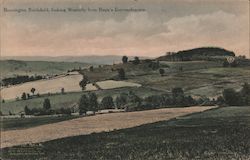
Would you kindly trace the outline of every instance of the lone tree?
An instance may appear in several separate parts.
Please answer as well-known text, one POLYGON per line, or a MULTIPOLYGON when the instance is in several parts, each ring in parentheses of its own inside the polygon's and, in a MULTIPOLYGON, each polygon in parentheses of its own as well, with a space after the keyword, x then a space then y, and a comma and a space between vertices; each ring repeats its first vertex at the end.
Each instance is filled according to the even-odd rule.
POLYGON ((139 56, 138 58, 137 56, 135 57, 134 58, 133 64, 138 65, 140 62, 139 56))
POLYGON ((46 111, 51 109, 51 104, 49 99, 47 98, 45 99, 44 100, 43 105, 43 109, 46 110, 46 111))
POLYGON ((88 109, 94 112, 98 111, 98 107, 97 96, 95 93, 89 93, 88 97, 89 99, 89 104, 87 105, 90 105, 86 108, 90 108, 88 109))
POLYGON ((122 61, 124 64, 128 62, 128 57, 127 56, 123 56, 122 59, 122 61))
POLYGON ((34 94, 36 90, 35 88, 31 88, 31 91, 33 95, 34 95, 34 94))
POLYGON ((114 108, 114 104, 113 99, 111 96, 107 96, 103 98, 101 102, 101 105, 103 109, 109 109, 114 108))
POLYGON ((79 84, 83 91, 84 89, 85 91, 86 86, 88 82, 88 80, 87 76, 83 76, 83 78, 79 83, 79 84))
POLYGON ((118 69, 118 73, 119 79, 124 80, 125 78, 125 72, 123 68, 119 68, 121 69, 118 69))
POLYGON ((27 98, 26 94, 27 93, 23 92, 21 98, 22 100, 26 100, 27 98))
POLYGON ((164 75, 165 71, 165 70, 161 68, 160 67, 159 72, 161 75, 162 77, 164 75))
POLYGON ((79 114, 82 115, 82 114, 87 112, 89 104, 89 102, 88 98, 85 94, 83 95, 82 95, 79 101, 79 114))

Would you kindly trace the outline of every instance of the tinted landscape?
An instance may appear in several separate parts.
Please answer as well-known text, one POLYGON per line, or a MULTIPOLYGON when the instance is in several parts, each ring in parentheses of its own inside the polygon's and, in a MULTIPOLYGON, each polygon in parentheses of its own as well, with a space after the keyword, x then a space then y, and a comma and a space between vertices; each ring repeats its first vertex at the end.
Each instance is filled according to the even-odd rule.
POLYGON ((200 48, 196 49, 172 53, 156 58, 129 57, 123 56, 118 62, 107 64, 96 64, 77 62, 26 61, 20 60, 0 60, 1 66, 5 66, 1 82, 1 96, 2 156, 6 159, 66 159, 70 158, 75 159, 247 159, 250 155, 249 128, 250 116, 250 60, 240 56, 235 56, 233 52, 218 48, 200 48), (35 132, 39 132, 42 137, 33 137, 35 132), (9 140, 7 135, 11 135, 13 141, 9 140), (47 134, 51 138, 46 138, 47 134), (28 149, 33 148, 32 152, 28 149))

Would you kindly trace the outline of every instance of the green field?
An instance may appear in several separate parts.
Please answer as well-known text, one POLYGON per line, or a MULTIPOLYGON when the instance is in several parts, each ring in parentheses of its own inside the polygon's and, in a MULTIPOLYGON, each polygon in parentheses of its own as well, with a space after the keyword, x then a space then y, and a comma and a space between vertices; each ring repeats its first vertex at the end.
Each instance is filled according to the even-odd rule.
MULTIPOLYGON (((107 65, 100 67, 95 67, 93 73, 86 69, 84 72, 88 77, 90 81, 99 81, 109 79, 113 79, 117 77, 117 68, 124 68, 127 79, 124 81, 139 83, 144 87, 136 88, 125 88, 99 91, 95 91, 100 98, 107 95, 111 95, 114 97, 121 92, 126 92, 131 90, 139 96, 144 97, 148 95, 160 94, 166 92, 170 92, 173 87, 182 87, 186 93, 196 97, 206 96, 212 98, 219 96, 225 88, 232 88, 239 90, 244 82, 250 83, 250 67, 223 68, 219 62, 203 61, 191 61, 187 62, 160 62, 160 68, 164 68, 165 72, 164 76, 160 76, 158 69, 154 70, 148 66, 148 63, 144 63, 137 65, 133 65, 132 63, 111 65, 107 65), (178 69, 182 67, 182 72, 178 69)), ((2 104, 2 112, 7 115, 10 111, 15 114, 23 110, 26 105, 30 108, 38 107, 42 107, 42 104, 45 97, 38 98, 22 101, 7 101, 2 104)), ((78 101, 83 92, 68 93, 64 95, 55 95, 49 96, 53 108, 70 107, 78 102, 78 101)))
MULTIPOLYGON (((74 106, 79 100, 82 94, 86 94, 88 92, 71 92, 73 93, 59 94, 51 95, 49 96, 45 95, 41 97, 32 99, 15 101, 16 100, 10 101, 6 101, 5 103, 1 103, 1 110, 3 114, 9 114, 9 110, 12 114, 17 114, 22 111, 24 111, 24 107, 27 106, 30 108, 42 108, 43 106, 43 102, 45 98, 49 98, 53 109, 57 109, 62 107, 64 108, 68 108, 74 106)), ((151 95, 160 94, 164 92, 144 87, 135 88, 131 87, 123 87, 125 88, 120 88, 107 90, 91 91, 96 93, 99 101, 105 96, 111 96, 114 98, 121 93, 127 93, 130 91, 134 92, 137 95, 141 97, 145 97, 151 95)))
POLYGON ((129 80, 134 82, 139 83, 145 86, 149 86, 153 88, 170 91, 173 87, 180 87, 184 89, 188 93, 194 96, 199 96, 216 97, 222 93, 223 89, 228 88, 233 88, 239 90, 244 82, 250 83, 250 67, 228 68, 218 67, 218 64, 211 64, 211 62, 204 62, 200 63, 194 62, 186 62, 184 63, 186 67, 184 67, 183 62, 179 62, 175 63, 172 67, 168 62, 163 62, 169 64, 170 68, 166 68, 166 72, 164 76, 159 76, 159 73, 156 73, 148 75, 135 76, 130 78, 129 80), (176 70, 178 65, 183 67, 183 71, 176 70), (193 67, 196 66, 197 68, 193 67), (206 66, 206 68, 203 67, 206 66))
POLYGON ((53 123, 64 121, 80 117, 78 116, 68 116, 64 115, 66 116, 54 116, 56 117, 50 116, 42 116, 27 118, 8 118, 0 119, 0 123, 2 124, 1 129, 5 131, 7 130, 20 129, 24 129, 32 127, 35 127, 41 125, 53 123))
POLYGON ((32 159, 90 159, 117 160, 115 159, 130 160, 135 159, 147 160, 184 159, 206 159, 210 160, 217 159, 250 159, 250 106, 247 107, 231 107, 214 109, 200 113, 192 114, 168 121, 164 121, 128 129, 119 130, 110 132, 96 133, 89 135, 70 137, 32 145, 19 146, 10 148, 6 148, 2 150, 3 159, 23 159, 27 160, 32 159), (32 147, 34 152, 30 154, 17 155, 18 151, 24 151, 32 147))
POLYGON ((79 67, 83 68, 89 66, 89 64, 76 62, 57 62, 37 61, 26 61, 6 60, 1 60, 0 63, 0 67, 1 79, 7 77, 11 77, 17 75, 36 75, 34 74, 41 75, 50 75, 61 74, 66 72, 75 68, 78 69, 79 67))

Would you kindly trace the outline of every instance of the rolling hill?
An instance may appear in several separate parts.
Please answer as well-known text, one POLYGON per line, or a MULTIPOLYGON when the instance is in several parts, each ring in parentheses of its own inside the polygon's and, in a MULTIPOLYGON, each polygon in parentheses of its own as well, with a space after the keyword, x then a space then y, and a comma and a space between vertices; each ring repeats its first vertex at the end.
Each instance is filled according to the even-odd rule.
POLYGON ((59 74, 67 72, 67 71, 75 68, 78 69, 79 67, 84 68, 90 66, 90 64, 77 62, 58 62, 38 61, 29 61, 11 60, 1 60, 0 63, 0 65, 1 79, 7 77, 11 77, 17 75, 33 75, 37 74, 38 75, 50 75, 59 74))
MULTIPOLYGON (((118 63, 116 62, 121 62, 122 56, 110 55, 101 56, 97 56, 93 55, 94 56, 58 56, 54 57, 46 56, 5 56, 0 58, 3 60, 13 60, 32 61, 40 61, 57 62, 73 62, 86 63, 98 65, 109 64, 118 63)), ((133 59, 132 55, 131 57, 127 57, 130 59, 133 59)), ((145 57, 139 57, 142 59, 147 58, 145 57)))
POLYGON ((199 60, 208 60, 210 57, 210 59, 219 58, 226 56, 235 56, 235 53, 222 48, 212 47, 201 47, 203 48, 198 48, 187 50, 179 51, 175 53, 176 52, 168 52, 167 55, 162 56, 157 58, 157 60, 164 61, 182 61, 199 60))

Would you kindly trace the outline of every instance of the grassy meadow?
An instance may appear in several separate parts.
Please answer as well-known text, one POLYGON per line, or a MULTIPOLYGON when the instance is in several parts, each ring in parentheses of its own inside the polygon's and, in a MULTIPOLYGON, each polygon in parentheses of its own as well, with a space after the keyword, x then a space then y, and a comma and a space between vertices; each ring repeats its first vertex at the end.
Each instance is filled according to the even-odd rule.
MULTIPOLYGON (((125 82, 133 82, 142 85, 142 87, 132 89, 132 88, 125 87, 120 89, 111 89, 99 91, 92 91, 97 93, 99 98, 100 97, 111 95, 115 97, 121 92, 126 92, 131 90, 139 96, 146 97, 144 96, 170 92, 173 87, 182 87, 186 93, 196 97, 202 97, 204 96, 212 98, 219 96, 225 88, 233 88, 237 90, 241 88, 242 84, 246 82, 250 83, 250 67, 223 68, 221 63, 218 62, 206 61, 171 62, 162 61, 159 66, 165 70, 165 74, 162 77, 159 73, 158 69, 154 70, 150 68, 148 63, 143 63, 136 65, 129 63, 125 64, 105 65, 101 67, 94 67, 93 72, 85 68, 84 72, 88 77, 90 81, 95 82, 116 78, 118 74, 116 69, 124 68, 126 76, 125 82), (182 70, 178 69, 182 66, 182 70)), ((61 87, 57 88, 57 94, 46 97, 46 95, 42 97, 33 99, 16 101, 14 100, 9 100, 2 104, 2 112, 7 115, 9 111, 15 114, 21 112, 26 105, 30 108, 38 107, 42 107, 42 105, 44 98, 48 98, 51 100, 52 108, 71 107, 79 101, 80 95, 83 94, 78 84, 81 77, 80 78, 70 79, 73 81, 68 81, 69 87, 74 85, 75 91, 70 88, 66 88, 65 91, 69 93, 63 95, 59 94, 61 87)), ((43 92, 51 91, 49 83, 44 86, 37 86, 43 89, 47 89, 43 92)), ((27 88, 27 92, 30 92, 30 88, 36 86, 31 86, 27 88)), ((52 88, 59 84, 56 81, 52 88)), ((113 82, 108 85, 112 88, 113 82)), ((24 86, 31 83, 23 84, 24 86)), ((60 85, 64 87, 64 83, 60 85)), ((38 88, 37 92, 40 92, 38 88)))
MULTIPOLYGON (((45 98, 49 98, 53 109, 58 109, 62 107, 64 108, 68 108, 73 106, 77 103, 78 103, 80 98, 82 94, 86 94, 87 92, 83 91, 85 92, 70 92, 63 94, 51 94, 50 96, 46 95, 36 98, 24 100, 20 100, 18 101, 14 100, 10 101, 6 101, 6 102, 1 104, 1 110, 3 114, 9 114, 9 111, 14 114, 18 114, 18 113, 23 111, 25 106, 27 106, 30 108, 42 108, 43 106, 43 102, 45 98)), ((122 87, 124 88, 120 88, 103 90, 91 91, 96 93, 99 99, 97 100, 101 101, 101 99, 105 96, 111 96, 114 98, 121 93, 127 93, 130 91, 134 92, 136 94, 141 97, 144 97, 163 93, 164 92, 145 87, 138 87, 140 88, 134 87, 122 87)))

